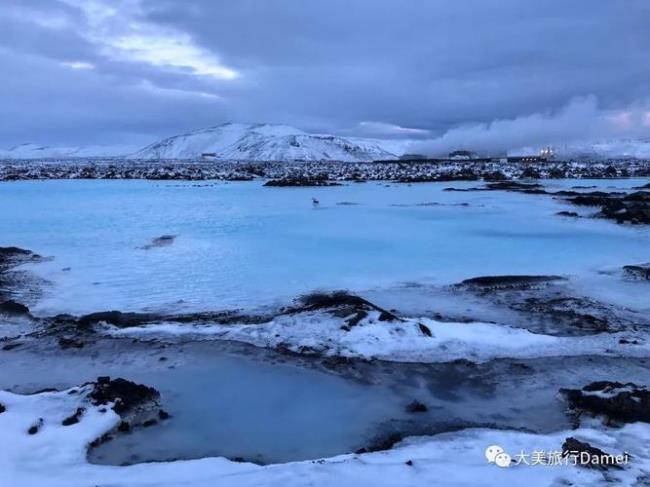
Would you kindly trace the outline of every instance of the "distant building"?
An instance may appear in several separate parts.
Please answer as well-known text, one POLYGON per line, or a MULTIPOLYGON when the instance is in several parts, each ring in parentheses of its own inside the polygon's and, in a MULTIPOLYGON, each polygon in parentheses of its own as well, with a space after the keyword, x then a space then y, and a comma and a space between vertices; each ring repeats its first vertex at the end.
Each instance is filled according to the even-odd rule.
POLYGON ((210 160, 216 159, 217 155, 215 152, 206 152, 208 153, 202 153, 200 158, 210 160))
POLYGON ((472 151, 466 150, 456 150, 449 153, 449 159, 456 160, 468 160, 475 159, 478 157, 476 153, 472 151))
POLYGON ((554 151, 552 147, 548 146, 543 148, 540 151, 540 157, 547 160, 552 159, 554 155, 554 151))
POLYGON ((542 162, 548 160, 544 157, 531 155, 525 155, 521 156, 508 156, 507 159, 508 162, 542 162))

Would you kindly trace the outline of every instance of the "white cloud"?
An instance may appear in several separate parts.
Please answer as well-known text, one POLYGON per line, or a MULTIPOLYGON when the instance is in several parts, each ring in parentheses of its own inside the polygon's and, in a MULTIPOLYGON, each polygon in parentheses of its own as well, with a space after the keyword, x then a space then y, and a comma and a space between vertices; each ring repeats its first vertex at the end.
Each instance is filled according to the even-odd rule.
POLYGON ((414 143, 409 149, 414 152, 438 155, 462 148, 488 153, 493 153, 526 147, 556 146, 573 143, 625 137, 646 137, 650 135, 647 130, 650 113, 643 105, 636 104, 625 109, 612 111, 601 109, 595 96, 573 98, 567 105, 557 112, 536 113, 511 119, 498 119, 491 122, 463 125, 449 130, 438 138, 414 143))
POLYGON ((106 39, 107 52, 114 56, 125 60, 145 62, 155 66, 179 68, 189 70, 195 74, 205 76, 210 76, 217 79, 230 80, 238 77, 237 71, 224 66, 214 57, 194 45, 188 35, 177 33, 164 35, 160 32, 147 33, 140 32, 106 39))
POLYGON ((430 133, 429 131, 424 129, 403 127, 398 125, 389 123, 372 121, 363 121, 358 124, 358 131, 370 135, 382 136, 401 135, 409 135, 413 136, 420 135, 426 135, 430 133))
POLYGON ((215 54, 195 44, 192 38, 186 33, 176 29, 164 27, 142 20, 142 11, 138 0, 124 0, 118 3, 104 0, 63 0, 68 4, 83 10, 88 25, 80 30, 80 34, 89 41, 98 46, 102 54, 116 61, 139 62, 162 68, 181 70, 195 75, 210 77, 217 80, 232 80, 240 76, 236 70, 224 65, 215 54))
POLYGON ((95 66, 91 63, 86 62, 82 61, 73 61, 69 62, 64 62, 60 63, 62 66, 67 67, 74 70, 90 70, 95 68, 95 66))

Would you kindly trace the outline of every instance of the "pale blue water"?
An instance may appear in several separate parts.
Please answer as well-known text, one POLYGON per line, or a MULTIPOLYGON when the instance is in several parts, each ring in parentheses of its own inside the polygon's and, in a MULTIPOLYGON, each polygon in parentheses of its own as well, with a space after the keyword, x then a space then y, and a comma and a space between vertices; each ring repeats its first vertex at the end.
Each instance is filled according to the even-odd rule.
MULTIPOLYGON (((33 307, 39 313, 94 311, 100 309, 211 309, 266 304, 321 287, 380 288, 404 281, 453 282, 477 275, 526 273, 592 274, 602 268, 650 260, 650 233, 646 227, 629 227, 598 220, 561 218, 554 214, 563 209, 588 213, 594 209, 571 207, 549 197, 500 192, 444 192, 443 188, 478 186, 480 182, 405 185, 359 184, 329 188, 263 188, 260 182, 213 183, 126 181, 34 181, 0 184, 0 245, 17 245, 54 257, 53 261, 29 267, 54 282, 44 299, 33 307), (173 246, 148 250, 140 248, 162 234, 178 234, 173 246), (321 208, 312 209, 311 196, 321 199, 321 208)), ((361 383, 296 364, 278 363, 222 352, 210 343, 201 353, 192 346, 138 349, 129 354, 117 348, 88 356, 76 353, 53 356, 17 351, 0 356, 3 389, 13 385, 70 386, 101 375, 122 376, 157 387, 163 394, 163 407, 174 415, 169 422, 121 436, 92 453, 92 460, 102 463, 153 461, 214 455, 239 456, 263 462, 279 462, 321 457, 354 451, 382 431, 413 422, 440 430, 468 422, 547 431, 569 427, 566 416, 551 391, 597 379, 642 381, 647 367, 601 362, 595 377, 592 363, 567 365, 571 359, 547 360, 535 376, 514 378, 507 365, 493 364, 496 375, 467 372, 450 364, 423 368, 393 365, 386 375, 367 365, 372 383, 361 383), (417 397, 430 407, 428 414, 408 415, 404 406, 417 397), (170 362, 159 362, 158 355, 169 355, 170 362)), ((579 184, 630 188, 646 181, 583 181, 550 182, 556 189, 579 184)))
MULTIPOLYGON (((265 188, 261 182, 214 183, 86 180, 59 180, 0 183, 0 245, 18 245, 56 258, 32 268, 54 283, 45 298, 33 307, 37 313, 68 312, 78 313, 103 309, 210 309, 251 306, 283 301, 317 288, 348 288, 360 290, 416 280, 446 284, 477 275, 520 273, 591 273, 603 267, 650 260, 650 232, 644 227, 627 227, 599 220, 560 218, 554 212, 577 209, 549 197, 502 192, 444 192, 443 188, 478 186, 478 182, 389 185, 375 182, 324 188, 265 188), (162 234, 179 235, 173 246, 148 250, 139 248, 162 234), (319 209, 311 206, 312 195, 322 201, 319 209), (416 206, 425 203, 440 203, 440 206, 416 206), (358 205, 336 205, 341 202, 352 202, 358 205)), ((577 185, 630 187, 647 182, 642 180, 574 181, 551 182, 556 188, 577 185)), ((584 213, 593 209, 577 208, 584 213)))

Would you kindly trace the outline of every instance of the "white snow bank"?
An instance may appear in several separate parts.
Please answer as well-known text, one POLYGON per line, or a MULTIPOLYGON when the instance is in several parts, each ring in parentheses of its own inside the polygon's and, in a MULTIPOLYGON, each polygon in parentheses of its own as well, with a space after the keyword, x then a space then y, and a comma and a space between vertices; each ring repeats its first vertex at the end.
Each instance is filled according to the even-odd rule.
POLYGON ((619 339, 624 336, 630 338, 630 333, 609 333, 580 337, 558 337, 532 333, 524 329, 489 323, 458 323, 440 322, 425 318, 394 322, 378 321, 378 312, 374 312, 349 331, 341 330, 342 320, 323 313, 304 313, 280 316, 267 323, 255 325, 192 325, 164 323, 124 329, 108 328, 108 334, 122 336, 194 335, 216 339, 240 341, 258 346, 271 348, 284 347, 296 352, 307 353, 313 352, 328 356, 374 358, 391 361, 432 363, 468 359, 478 363, 498 358, 526 358, 604 354, 631 356, 649 356, 650 348, 644 340, 639 340, 639 345, 619 344, 619 339), (424 335, 419 324, 425 325, 432 333, 431 337, 424 335))
POLYGON ((26 396, 0 391, 0 401, 7 409, 0 417, 0 478, 4 487, 148 486, 163 487, 185 485, 200 486, 283 486, 389 487, 432 485, 454 486, 475 485, 495 486, 526 485, 530 487, 556 485, 595 485, 606 482, 601 472, 569 465, 513 465, 504 469, 488 463, 483 453, 489 445, 499 445, 514 458, 522 451, 530 454, 534 451, 558 452, 567 436, 573 436, 613 454, 628 452, 633 456, 631 462, 621 471, 610 470, 606 475, 614 482, 629 486, 639 477, 650 471, 650 425, 638 423, 619 429, 583 429, 544 435, 485 429, 472 429, 429 437, 410 438, 388 451, 360 455, 350 454, 327 459, 266 466, 232 462, 223 458, 208 458, 199 460, 141 464, 123 467, 88 464, 85 458, 86 445, 112 428, 119 419, 110 409, 103 413, 96 407, 86 404, 87 411, 78 424, 62 427, 61 420, 75 410, 82 401, 80 395, 70 395, 67 391, 26 396), (36 435, 27 435, 27 429, 39 418, 43 418, 43 426, 36 435))

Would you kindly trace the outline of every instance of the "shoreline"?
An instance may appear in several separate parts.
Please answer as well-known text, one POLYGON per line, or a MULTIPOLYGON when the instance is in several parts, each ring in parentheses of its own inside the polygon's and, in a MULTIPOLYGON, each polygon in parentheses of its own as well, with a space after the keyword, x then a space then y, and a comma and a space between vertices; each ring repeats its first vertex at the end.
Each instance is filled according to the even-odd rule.
POLYGON ((0 181, 47 179, 120 179, 249 181, 253 180, 294 181, 286 186, 321 186, 326 182, 348 182, 381 181, 403 183, 446 181, 495 181, 513 179, 598 179, 650 177, 650 160, 622 159, 594 161, 494 162, 453 161, 431 162, 407 162, 401 161, 356 163, 344 162, 229 162, 172 160, 168 161, 133 161, 124 159, 74 160, 64 161, 0 160, 0 181))

